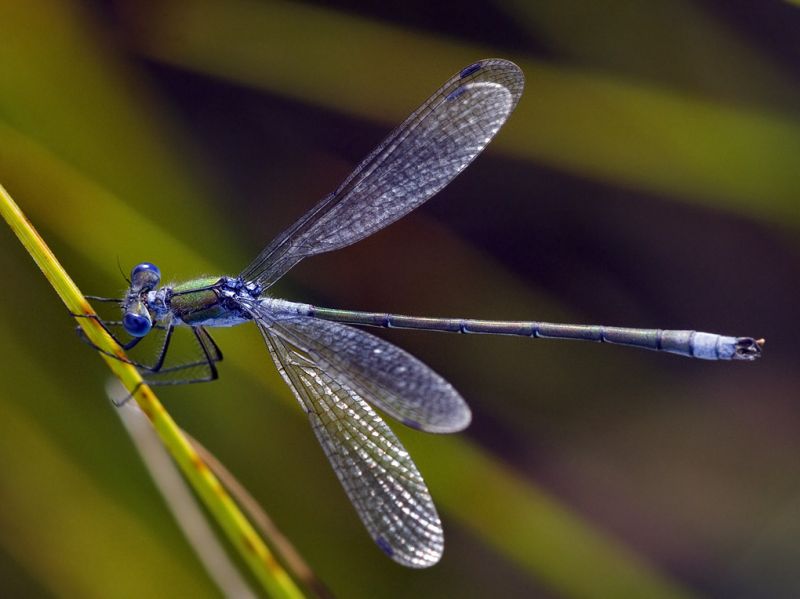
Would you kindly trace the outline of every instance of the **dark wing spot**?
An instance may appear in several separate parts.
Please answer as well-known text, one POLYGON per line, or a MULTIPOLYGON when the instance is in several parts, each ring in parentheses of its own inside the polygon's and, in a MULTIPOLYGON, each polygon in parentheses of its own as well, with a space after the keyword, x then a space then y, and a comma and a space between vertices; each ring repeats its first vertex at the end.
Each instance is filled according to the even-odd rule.
POLYGON ((465 68, 460 72, 460 76, 462 79, 474 73, 482 68, 482 65, 479 61, 465 68))
POLYGON ((421 426, 419 422, 406 418, 405 417, 402 421, 403 424, 409 427, 417 430, 421 430, 421 426))
POLYGON ((379 548, 386 554, 390 557, 392 557, 394 553, 393 549, 383 537, 377 537, 375 540, 379 548))
POLYGON ((467 88, 465 86, 461 86, 446 96, 446 101, 452 101, 456 99, 461 96, 465 92, 467 88))

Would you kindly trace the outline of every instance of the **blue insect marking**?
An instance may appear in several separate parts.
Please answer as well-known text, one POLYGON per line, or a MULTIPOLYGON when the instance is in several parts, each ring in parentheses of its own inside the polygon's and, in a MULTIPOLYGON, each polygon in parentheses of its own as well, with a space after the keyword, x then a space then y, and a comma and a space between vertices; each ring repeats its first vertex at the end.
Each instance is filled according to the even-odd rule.
POLYGON ((379 548, 390 557, 392 557, 394 553, 393 549, 383 537, 376 537, 375 541, 379 548))
POLYGON ((478 62, 464 68, 460 73, 460 78, 464 78, 474 73, 482 68, 482 63, 478 62))
POLYGON ((446 101, 452 101, 456 99, 466 92, 467 89, 466 86, 461 86, 446 96, 446 101))
POLYGON ((414 420, 406 418, 405 417, 402 421, 405 425, 409 427, 417 430, 421 430, 421 426, 420 423, 414 420))

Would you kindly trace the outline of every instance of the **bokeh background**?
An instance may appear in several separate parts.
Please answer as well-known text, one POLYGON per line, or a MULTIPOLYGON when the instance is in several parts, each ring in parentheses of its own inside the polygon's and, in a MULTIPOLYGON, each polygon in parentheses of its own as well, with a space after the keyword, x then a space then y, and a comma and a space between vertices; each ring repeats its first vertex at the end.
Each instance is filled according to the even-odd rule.
MULTIPOLYGON (((484 155, 434 200, 394 226, 350 248, 303 262, 274 289, 283 297, 337 307, 416 314, 549 320, 700 330, 767 337, 765 358, 756 364, 711 363, 593 344, 398 332, 386 335, 431 365, 460 389, 474 410, 474 423, 464 434, 444 437, 397 429, 429 483, 447 530, 443 562, 428 571, 407 571, 384 558, 363 530, 288 390, 283 386, 254 327, 223 330, 216 337, 226 356, 219 382, 159 392, 178 422, 211 449, 253 493, 332 591, 342 597, 530 596, 543 597, 678 596, 787 597, 800 595, 800 388, 798 303, 800 196, 800 6, 790 2, 643 0, 452 3, 423 1, 274 3, 253 0, 84 3, 64 0, 3 0, 0 4, 0 180, 30 217, 85 293, 116 295, 126 286, 119 271, 145 259, 159 264, 167 280, 240 271, 263 245, 334 187, 397 124, 454 72, 482 57, 501 56, 518 62, 527 76, 526 92, 516 112, 484 155)), ((219 594, 176 527, 104 395, 108 370, 73 334, 74 323, 10 231, 0 226, 0 592, 4 596, 199 597, 219 594)))

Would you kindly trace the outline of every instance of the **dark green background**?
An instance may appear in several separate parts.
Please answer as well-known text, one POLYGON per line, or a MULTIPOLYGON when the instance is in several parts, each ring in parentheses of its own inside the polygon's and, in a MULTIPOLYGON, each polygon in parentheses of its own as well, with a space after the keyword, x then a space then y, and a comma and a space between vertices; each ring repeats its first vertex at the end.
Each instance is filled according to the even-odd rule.
MULTIPOLYGON (((245 483, 332 591, 341 596, 520 596, 798 596, 800 545, 798 246, 800 171, 799 7, 787 2, 611 2, 385 3, 155 2, 86 3, 52 0, 0 1, 0 180, 35 224, 85 293, 115 295, 125 287, 117 267, 153 260, 169 282, 202 274, 236 274, 264 244, 336 185, 386 134, 455 71, 481 58, 498 55, 518 62, 528 78, 523 101, 485 155, 429 204, 390 228, 351 248, 304 262, 274 289, 283 297, 338 307, 414 314, 552 320, 700 330, 767 337, 765 358, 757 364, 718 364, 597 345, 400 332, 388 336, 445 375, 468 399, 476 417, 467 433, 446 437, 399 430, 443 513, 447 549, 440 565, 422 573, 399 568, 377 551, 362 528, 253 326, 222 331, 216 337, 226 355, 220 382, 159 393, 179 423, 209 447, 245 483)), ((0 594, 6 596, 167 597, 217 595, 168 513, 103 393, 108 370, 72 333, 73 321, 9 230, 0 229, 0 374, 0 594)))

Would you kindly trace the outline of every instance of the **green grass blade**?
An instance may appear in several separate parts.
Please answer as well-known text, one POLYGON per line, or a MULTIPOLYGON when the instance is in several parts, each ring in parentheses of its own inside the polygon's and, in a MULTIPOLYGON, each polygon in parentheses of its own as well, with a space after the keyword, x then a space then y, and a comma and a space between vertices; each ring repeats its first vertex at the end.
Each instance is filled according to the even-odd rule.
MULTIPOLYGON (((525 72, 528 88, 509 124, 489 148, 565 171, 712 207, 795 227, 800 225, 796 199, 800 176, 794 157, 800 154, 800 121, 767 109, 747 109, 638 82, 510 55, 525 72)), ((191 0, 132 7, 134 40, 147 55, 167 63, 351 114, 396 124, 453 70, 480 58, 503 53, 492 49, 427 35, 340 12, 293 3, 213 2, 191 0), (302 38, 302 51, 286 51, 302 38), (411 72, 416 83, 412 88, 407 82, 411 72)))
MULTIPOLYGON (((148 420, 134 402, 128 402, 118 408, 116 412, 154 483, 188 542, 223 596, 245 599, 255 599, 255 594, 227 554, 200 505, 192 493, 188 484, 158 438, 148 420)), ((111 378, 106 390, 113 403, 118 403, 126 398, 127 391, 111 378)))
POLYGON ((693 593, 675 581, 670 580, 634 553, 598 530, 594 530, 547 492, 525 482, 522 477, 469 441, 461 438, 443 444, 439 439, 417 435, 403 435, 403 441, 424 468, 432 494, 447 512, 526 569, 535 572, 538 579, 564 597, 603 599, 610 597, 622 599, 628 598, 672 599, 694 597, 693 593), (468 468, 452 468, 453 463, 469 464, 468 468))
MULTIPOLYGON (((0 536, 0 552, 9 555, 45 589, 48 597, 97 597, 120 596, 112 590, 125 589, 126 596, 168 596, 215 597, 214 590, 201 574, 171 553, 162 536, 154 535, 145 518, 109 497, 106 486, 94 478, 85 465, 67 454, 52 433, 20 406, 5 401, 0 422, 0 454, 3 482, 0 486, 0 527, 13 532, 0 536), (136 559, 137 568, 130 568, 131 559, 136 559)), ((29 370, 20 363, 14 374, 29 380, 36 380, 36 393, 46 393, 48 397, 63 398, 62 390, 54 386, 36 369, 29 370)), ((0 581, 3 596, 28 596, 13 591, 9 581, 4 576, 0 581)), ((0 332, 5 341, 13 338, 5 323, 0 323, 0 332)))
MULTIPOLYGON (((687 592, 593 528, 589 523, 551 499, 541 500, 548 495, 532 483, 521 479, 481 448, 467 441, 445 440, 439 437, 419 438, 404 435, 403 439, 411 448, 418 447, 414 457, 423 465, 428 461, 427 454, 439 454, 424 471, 438 504, 448 513, 452 512, 499 552, 521 566, 532 577, 577 598, 594 597, 595 575, 584 567, 586 559, 604 566, 602 589, 624 592, 631 587, 657 597, 686 596, 687 592), (486 477, 497 479, 496 492, 488 494, 484 489, 482 496, 498 505, 505 505, 505 490, 512 490, 513 507, 505 514, 525 514, 524 520, 514 535, 501 534, 510 523, 503 517, 496 524, 477 508, 472 510, 462 504, 463 488, 481 484, 486 477), (535 543, 541 550, 533 552, 520 541, 521 534, 538 541, 536 525, 547 525, 547 543, 535 543), (474 460, 480 467, 466 469, 457 481, 451 474, 474 460), (441 449, 445 441, 452 444, 446 452, 441 449), (557 554, 547 551, 558 543, 557 554), (559 566, 551 570, 555 559, 559 566)), ((191 249, 174 240, 170 231, 162 228, 94 183, 87 180, 25 138, 0 127, 0 155, 22 173, 27 169, 46 174, 51 193, 68 194, 73 214, 80 214, 101 202, 121 222, 132 223, 147 236, 158 236, 161 246, 184 256, 185 262, 194 259, 191 249)), ((71 247, 112 277, 116 274, 116 264, 105 258, 115 252, 115 239, 102 237, 94 237, 61 221, 61 216, 52 214, 41 201, 30 208, 71 247)), ((246 347, 225 347, 232 377, 247 379, 265 388, 271 396, 283 398, 286 409, 299 418, 304 417, 277 378, 266 379, 262 375, 265 356, 246 347)), ((498 267, 481 267, 479 261, 470 260, 479 275, 492 289, 498 267)), ((496 286, 506 288, 499 281, 496 286)), ((522 304, 537 303, 526 300, 522 304)))
MULTIPOLYGON (((134 367, 125 362, 100 354, 112 371, 134 397, 141 409, 151 422, 161 440, 238 552, 267 592, 274 597, 299 597, 303 596, 243 515, 230 497, 196 452, 134 367)), ((4 187, 0 186, 0 213, 26 249, 72 314, 95 315, 93 310, 44 241, 13 200, 4 187)), ((100 349, 124 359, 124 353, 97 321, 90 318, 77 318, 78 322, 90 340, 100 349)))

